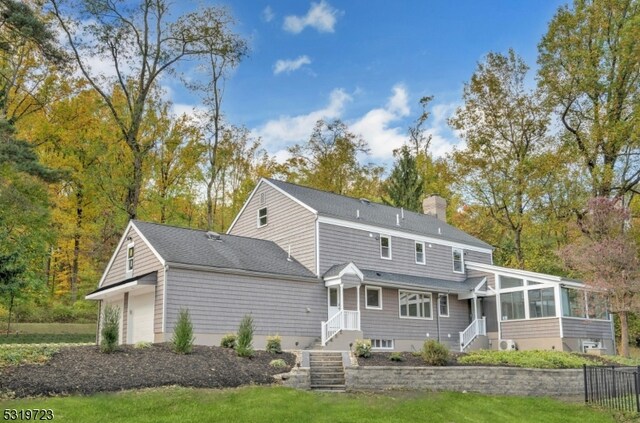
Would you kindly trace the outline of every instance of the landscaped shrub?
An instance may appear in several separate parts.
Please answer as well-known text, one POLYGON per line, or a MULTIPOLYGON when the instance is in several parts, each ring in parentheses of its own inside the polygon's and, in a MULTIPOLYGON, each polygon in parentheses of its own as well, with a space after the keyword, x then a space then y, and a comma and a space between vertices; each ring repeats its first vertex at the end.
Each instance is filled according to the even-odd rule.
POLYGON ((0 368, 7 365, 30 364, 41 364, 47 361, 59 351, 59 346, 53 345, 2 345, 0 348, 0 368))
MULTIPOLYGON (((567 368, 581 368, 583 364, 592 365, 596 364, 593 360, 600 359, 595 357, 589 358, 584 357, 578 354, 559 351, 540 351, 536 350, 516 351, 479 350, 470 352, 458 359, 459 364, 491 365, 510 366, 516 367, 556 369, 567 368)), ((607 356, 602 358, 608 359, 611 357, 607 356)))
POLYGON ((101 336, 101 350, 106 353, 112 353, 117 349, 119 338, 119 331, 120 311, 119 307, 108 305, 104 309, 103 314, 101 336))
POLYGON ((188 309, 181 309, 178 318, 174 331, 172 341, 174 351, 179 354, 189 354, 192 350, 195 338, 193 334, 193 328, 188 309))
POLYGON ((220 346, 224 348, 231 348, 231 349, 235 348, 236 344, 236 340, 237 338, 235 334, 230 333, 223 336, 221 340, 220 346))
POLYGON ((253 320, 252 316, 247 314, 243 318, 239 326, 237 340, 235 349, 238 356, 243 357, 253 357, 253 346, 252 344, 254 331, 253 320))
POLYGON ((371 350, 372 348, 370 339, 357 339, 355 342, 355 346, 354 348, 356 356, 359 357, 367 358, 371 356, 371 350))
POLYGON ((275 359, 271 361, 270 361, 269 365, 272 367, 277 368, 283 368, 287 367, 287 366, 286 362, 282 359, 275 359))
POLYGON ((428 340, 423 344, 422 355, 423 359, 427 365, 438 366, 443 366, 447 364, 449 357, 449 351, 447 347, 440 343, 434 340, 428 340))
POLYGON ((135 349, 146 349, 151 348, 152 344, 151 342, 139 341, 141 342, 137 342, 134 346, 135 349))
POLYGON ((281 344, 281 337, 277 335, 273 335, 275 336, 267 336, 266 351, 273 354, 278 354, 282 353, 281 344))
POLYGON ((401 352, 395 352, 390 354, 389 359, 390 361, 399 362, 405 361, 405 359, 401 352))

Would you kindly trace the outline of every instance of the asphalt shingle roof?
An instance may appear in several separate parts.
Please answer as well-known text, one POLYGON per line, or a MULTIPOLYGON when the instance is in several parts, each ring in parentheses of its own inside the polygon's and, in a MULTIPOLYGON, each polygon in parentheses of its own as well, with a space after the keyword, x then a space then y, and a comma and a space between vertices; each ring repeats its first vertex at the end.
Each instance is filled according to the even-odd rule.
POLYGON ((267 180, 273 184, 313 209, 320 215, 358 223, 375 225, 381 227, 460 243, 483 248, 492 249, 491 245, 460 230, 430 215, 404 210, 404 219, 400 219, 400 226, 396 225, 396 215, 401 215, 401 210, 391 206, 344 196, 272 179, 267 180), (360 218, 356 218, 358 209, 360 218))
POLYGON ((210 239, 207 231, 177 227, 135 220, 134 224, 163 259, 167 262, 216 268, 233 269, 302 277, 315 278, 314 274, 294 259, 288 260, 288 253, 271 241, 245 237, 221 234, 215 239, 210 239))
POLYGON ((470 291, 474 288, 465 282, 450 281, 424 277, 402 274, 365 269, 360 269, 363 274, 365 282, 374 282, 397 284, 404 286, 413 286, 426 289, 437 290, 445 292, 465 293, 470 291))

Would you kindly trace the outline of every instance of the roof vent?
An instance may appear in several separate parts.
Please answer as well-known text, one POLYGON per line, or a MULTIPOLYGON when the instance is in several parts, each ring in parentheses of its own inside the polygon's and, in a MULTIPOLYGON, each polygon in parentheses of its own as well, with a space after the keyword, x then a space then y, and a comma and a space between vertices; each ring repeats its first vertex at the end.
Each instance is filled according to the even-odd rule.
POLYGON ((219 233, 211 231, 207 231, 206 235, 207 239, 211 240, 220 241, 222 239, 219 233))
POLYGON ((356 211, 356 218, 359 219, 360 219, 360 211, 358 208, 356 211))
POLYGON ((371 201, 365 198, 359 198, 360 202, 366 205, 370 205, 371 201))

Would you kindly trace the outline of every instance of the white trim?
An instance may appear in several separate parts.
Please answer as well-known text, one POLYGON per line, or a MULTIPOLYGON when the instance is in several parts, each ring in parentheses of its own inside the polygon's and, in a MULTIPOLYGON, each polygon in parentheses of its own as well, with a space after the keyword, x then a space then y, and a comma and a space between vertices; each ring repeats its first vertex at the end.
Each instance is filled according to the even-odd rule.
POLYGON ((505 276, 509 276, 531 280, 535 282, 541 281, 542 282, 553 282, 565 284, 569 286, 584 287, 584 284, 577 282, 567 281, 558 276, 551 275, 534 272, 491 265, 475 262, 466 262, 466 267, 471 270, 490 271, 488 272, 504 274, 505 276))
POLYGON ((415 262, 416 264, 425 265, 426 263, 426 255, 425 242, 423 241, 415 241, 414 244, 414 250, 415 262), (417 259, 417 251, 416 247, 419 245, 423 246, 422 247, 422 257, 423 261, 419 262, 417 259))
MULTIPOLYGON (((166 308, 167 300, 166 302, 167 280, 167 272, 169 265, 164 265, 163 268, 163 303, 162 326, 162 333, 165 333, 166 329, 166 308)), ((155 321, 154 324, 155 326, 155 321)))
POLYGON ((265 206, 257 209, 256 222, 257 228, 260 228, 264 227, 268 225, 268 210, 267 206, 265 206), (264 216, 260 216, 260 212, 265 209, 265 214, 264 216), (261 218, 264 217, 266 221, 264 224, 261 224, 261 218))
POLYGON ((609 322, 613 320, 611 319, 604 319, 586 318, 567 316, 562 316, 563 319, 570 319, 586 321, 592 321, 605 322, 609 322))
POLYGON ((392 260, 392 239, 391 235, 379 234, 379 240, 380 258, 386 260, 392 260), (388 239, 388 243, 389 257, 384 257, 382 253, 382 239, 384 238, 388 239))
POLYGON ((309 211, 315 214, 319 213, 314 209, 301 201, 300 200, 279 187, 272 183, 268 180, 262 177, 261 182, 263 182, 263 181, 270 186, 286 196, 309 211))
POLYGON ((383 309, 382 296, 382 289, 381 287, 371 286, 367 286, 369 285, 365 286, 365 308, 368 309, 377 310, 381 310, 383 309), (379 302, 379 306, 371 306, 368 304, 368 300, 367 291, 370 291, 368 290, 377 291, 379 292, 378 298, 379 302))
POLYGON ((450 241, 443 239, 430 237, 392 229, 382 228, 379 226, 370 225, 362 223, 356 223, 330 217, 322 216, 318 216, 319 222, 327 224, 375 233, 380 233, 381 229, 388 235, 400 238, 421 241, 428 243, 453 247, 490 254, 492 249, 468 245, 450 241))
POLYGON ((373 338, 372 340, 371 338, 372 349, 377 350, 393 350, 394 348, 395 341, 392 339, 373 338), (381 345, 383 340, 389 342, 390 340, 391 346, 389 347, 375 347, 374 345, 375 341, 380 341, 381 345))
POLYGON ((133 275, 135 264, 135 243, 131 240, 127 245, 125 252, 125 272, 126 278, 132 277, 133 275), (131 257, 129 257, 129 252, 133 247, 133 253, 131 257), (129 265, 130 260, 131 262, 131 268, 129 265))
POLYGON ((86 300, 102 300, 109 297, 120 294, 130 292, 134 290, 142 290, 149 291, 147 293, 154 292, 155 290, 156 284, 143 283, 141 284, 139 280, 135 280, 125 284, 116 286, 102 290, 102 291, 93 293, 86 296, 85 297, 86 300))
POLYGON ((319 225, 318 220, 316 215, 315 224, 315 237, 316 259, 316 276, 320 278, 320 253, 319 232, 319 225))
POLYGON ((464 248, 452 247, 451 251, 452 263, 452 269, 453 273, 464 274, 465 272, 464 248), (455 252, 459 250, 460 254, 461 270, 459 271, 455 270, 455 252))
POLYGON ((245 209, 251 201, 253 197, 261 185, 264 179, 264 178, 258 182, 246 201, 245 202, 243 206, 237 214, 232 223, 229 227, 226 233, 230 234, 240 216, 242 215, 245 209))
POLYGON ((438 316, 441 317, 449 317, 450 315, 450 308, 449 295, 446 293, 438 293, 438 302, 437 306, 438 310, 438 316), (447 299, 447 314, 441 314, 440 305, 440 298, 442 297, 446 297, 447 299))
POLYGON ((146 238, 142 233, 135 225, 133 220, 130 220, 121 237, 117 247, 112 255, 110 260, 102 275, 97 288, 101 288, 105 280, 107 275, 110 271, 115 261, 116 257, 118 253, 121 249, 128 235, 132 228, 136 231, 137 234, 140 238, 147 246, 152 252, 164 267, 165 261, 146 238))
MULTIPOLYGON (((433 320, 433 296, 431 292, 420 291, 418 290, 414 290, 398 289, 398 312, 399 318, 403 319, 426 320, 433 320), (401 316, 401 311, 400 294, 401 292, 413 294, 426 295, 430 296, 430 317, 401 316)), ((408 307, 407 310, 408 313, 408 307)))

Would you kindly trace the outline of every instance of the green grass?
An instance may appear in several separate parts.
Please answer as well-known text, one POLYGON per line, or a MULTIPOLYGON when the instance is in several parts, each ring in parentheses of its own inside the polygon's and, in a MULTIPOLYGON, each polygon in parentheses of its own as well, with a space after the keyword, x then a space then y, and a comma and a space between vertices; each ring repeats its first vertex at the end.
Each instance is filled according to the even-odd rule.
POLYGON ((89 397, 59 397, 44 399, 1 401, 0 406, 5 409, 45 408, 53 410, 56 421, 71 422, 107 421, 111 423, 124 422, 245 422, 399 422, 411 421, 450 422, 581 422, 614 422, 612 414, 604 411, 592 409, 580 404, 569 404, 546 398, 499 397, 474 394, 452 393, 396 392, 381 394, 340 394, 304 392, 280 387, 250 387, 222 390, 191 389, 171 387, 166 388, 97 395, 89 397))
POLYGON ((558 351, 539 351, 535 350, 519 351, 507 351, 480 350, 473 351, 458 359, 458 363, 470 365, 494 365, 509 366, 531 368, 556 369, 571 368, 581 368, 584 364, 589 365, 598 365, 592 361, 578 354, 558 351))
MULTIPOLYGON (((21 334, 90 334, 95 336, 96 330, 96 323, 12 323, 11 328, 12 332, 15 331, 21 334)), ((4 327, 0 326, 1 329, 6 329, 6 322, 4 327)))
POLYGON ((24 364, 43 363, 50 359, 53 355, 59 351, 59 345, 0 345, 0 368, 10 365, 24 364))
POLYGON ((0 345, 7 344, 39 344, 62 343, 91 343, 95 342, 96 336, 96 325, 92 323, 87 324, 67 323, 16 323, 11 326, 13 332, 17 332, 8 335, 5 333, 0 333, 0 345))

